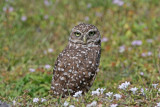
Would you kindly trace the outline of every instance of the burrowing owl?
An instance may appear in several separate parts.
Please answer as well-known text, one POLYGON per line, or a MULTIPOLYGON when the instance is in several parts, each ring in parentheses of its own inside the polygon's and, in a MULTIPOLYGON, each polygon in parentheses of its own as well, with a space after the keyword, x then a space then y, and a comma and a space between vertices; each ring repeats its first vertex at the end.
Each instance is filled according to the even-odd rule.
POLYGON ((55 66, 53 71, 53 75, 51 87, 54 96, 58 96, 62 95, 62 97, 64 97, 68 95, 73 95, 77 92, 80 91, 84 92, 83 93, 88 91, 92 85, 97 73, 97 70, 100 62, 101 48, 101 38, 100 33, 97 28, 94 25, 82 23, 73 28, 70 34, 69 41, 68 45, 67 46, 59 55, 55 63, 55 66))

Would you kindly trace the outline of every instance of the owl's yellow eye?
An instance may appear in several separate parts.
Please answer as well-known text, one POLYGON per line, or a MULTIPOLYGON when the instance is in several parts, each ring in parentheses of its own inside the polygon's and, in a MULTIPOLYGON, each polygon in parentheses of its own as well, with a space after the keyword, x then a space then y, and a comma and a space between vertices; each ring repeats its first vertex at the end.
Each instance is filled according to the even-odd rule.
POLYGON ((78 32, 75 32, 75 36, 78 37, 82 34, 78 32))
POLYGON ((89 31, 89 36, 94 36, 95 35, 95 31, 91 31, 90 33, 89 31))

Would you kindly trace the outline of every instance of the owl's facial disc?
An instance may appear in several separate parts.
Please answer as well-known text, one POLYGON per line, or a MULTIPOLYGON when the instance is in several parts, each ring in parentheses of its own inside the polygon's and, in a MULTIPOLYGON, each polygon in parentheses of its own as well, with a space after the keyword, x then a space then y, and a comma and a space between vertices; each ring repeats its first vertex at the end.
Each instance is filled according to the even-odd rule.
POLYGON ((98 42, 100 39, 100 34, 98 30, 96 29, 92 29, 90 30, 86 33, 87 37, 87 43, 92 43, 90 42, 94 43, 98 42))
POLYGON ((72 29, 72 31, 70 35, 69 41, 75 44, 90 45, 95 44, 99 44, 99 42, 101 39, 100 33, 99 32, 97 28, 93 25, 83 23, 81 24, 80 24, 76 26, 72 29))
POLYGON ((93 38, 91 37, 95 36, 97 30, 93 29, 91 30, 90 30, 85 34, 83 36, 83 41, 85 45, 88 41, 88 39, 93 38))

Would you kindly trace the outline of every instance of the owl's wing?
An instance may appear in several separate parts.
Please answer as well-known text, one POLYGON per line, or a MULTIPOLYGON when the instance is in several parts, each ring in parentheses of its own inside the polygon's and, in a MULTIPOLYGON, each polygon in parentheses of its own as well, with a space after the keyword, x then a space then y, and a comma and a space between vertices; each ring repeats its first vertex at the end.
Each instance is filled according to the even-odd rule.
POLYGON ((67 65, 70 61, 69 57, 68 54, 69 56, 68 51, 69 51, 68 46, 59 54, 59 55, 56 61, 55 60, 55 65, 53 71, 53 75, 55 82, 58 78, 58 77, 62 76, 64 72, 65 70, 66 72, 67 67, 68 69, 67 65))

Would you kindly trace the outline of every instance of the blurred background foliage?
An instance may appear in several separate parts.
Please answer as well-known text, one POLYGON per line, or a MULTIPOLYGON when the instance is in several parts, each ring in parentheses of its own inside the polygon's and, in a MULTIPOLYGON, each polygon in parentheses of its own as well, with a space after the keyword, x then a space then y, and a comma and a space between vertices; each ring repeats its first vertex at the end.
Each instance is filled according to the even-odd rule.
POLYGON ((39 0, 1 0, 0 3, 0 95, 2 98, 11 97, 17 97, 26 93, 32 97, 39 96, 47 96, 49 93, 52 76, 52 69, 57 56, 68 43, 68 37, 71 30, 74 26, 81 22, 93 24, 100 30, 102 38, 102 52, 100 70, 92 89, 95 89, 99 87, 104 87, 115 92, 119 91, 116 88, 120 82, 127 80, 138 85, 146 86, 151 83, 159 82, 160 78, 159 76, 160 68, 160 4, 159 0, 118 0, 122 2, 116 2, 116 0, 39 0), (52 67, 45 68, 46 63, 52 67), (143 72, 143 77, 139 74, 143 72), (152 54, 147 55, 148 51, 152 54), (139 41, 137 46, 136 44, 137 40, 139 41))

